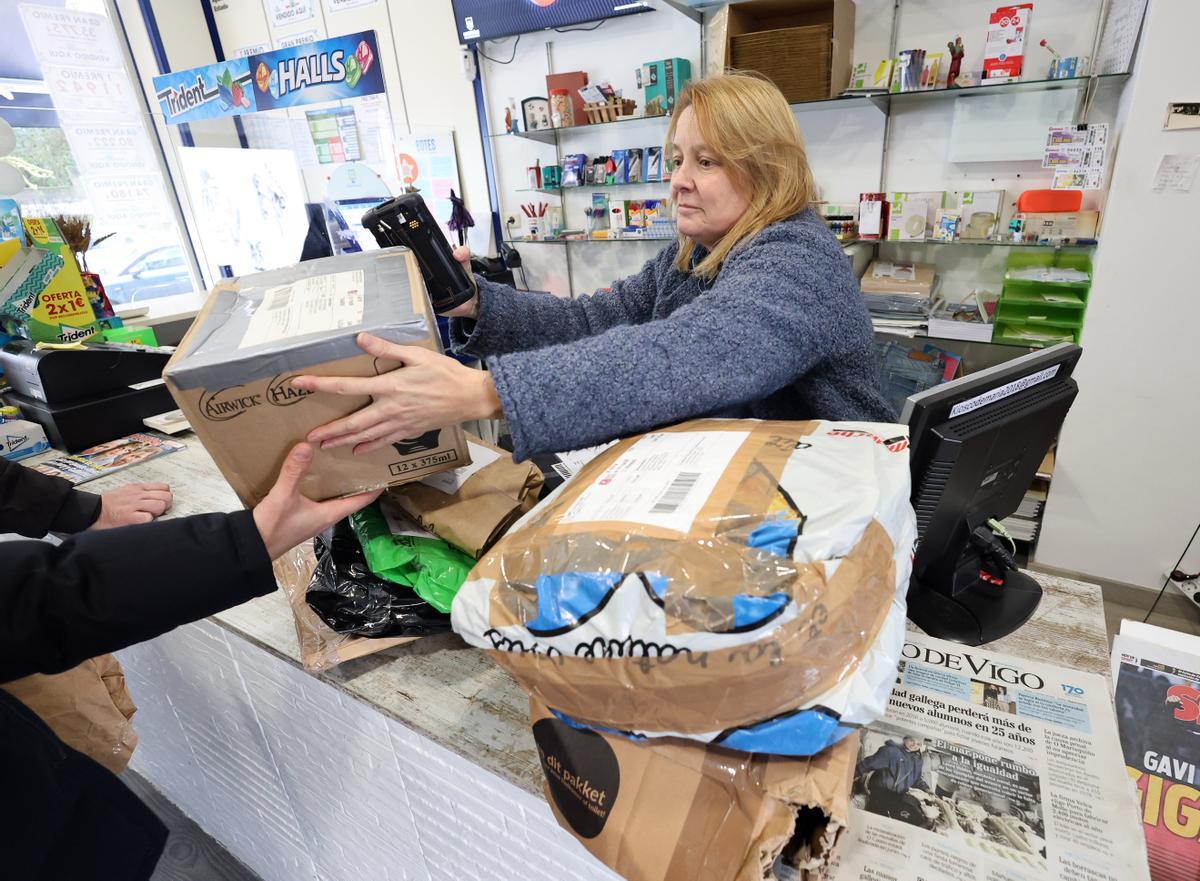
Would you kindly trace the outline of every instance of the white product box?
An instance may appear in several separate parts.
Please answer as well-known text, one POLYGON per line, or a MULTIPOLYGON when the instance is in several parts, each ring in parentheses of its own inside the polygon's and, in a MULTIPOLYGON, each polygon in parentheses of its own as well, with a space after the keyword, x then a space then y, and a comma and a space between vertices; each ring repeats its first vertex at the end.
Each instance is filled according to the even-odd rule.
POLYGON ((956 191, 953 195, 956 205, 961 211, 962 216, 960 237, 965 240, 986 240, 994 234, 1001 220, 1005 190, 988 190, 986 191, 956 191))
POLYGON ((889 192, 890 212, 887 237, 889 241, 922 241, 932 234, 937 211, 943 207, 945 194, 941 191, 924 191, 920 192, 889 192))
POLYGON ((22 420, 13 420, 0 423, 0 455, 11 460, 22 459, 40 452, 51 449, 43 429, 38 423, 22 420))

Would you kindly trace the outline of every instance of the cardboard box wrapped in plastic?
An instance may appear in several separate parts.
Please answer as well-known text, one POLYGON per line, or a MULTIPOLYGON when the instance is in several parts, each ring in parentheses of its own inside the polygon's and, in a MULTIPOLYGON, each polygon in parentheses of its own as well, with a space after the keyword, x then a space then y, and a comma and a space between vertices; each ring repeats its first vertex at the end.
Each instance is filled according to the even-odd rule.
POLYGON ((848 821, 850 791, 859 738, 857 732, 814 757, 801 759, 745 754, 677 739, 634 741, 617 734, 577 729, 562 721, 536 699, 531 699, 532 730, 545 777, 545 794, 560 825, 574 835, 586 849, 628 881, 814 881, 825 878, 848 821))
MULTIPOLYGON (((315 427, 351 413, 368 403, 370 399, 308 393, 292 388, 291 379, 301 374, 371 377, 398 366, 365 354, 356 344, 356 335, 364 330, 398 344, 423 346, 440 352, 440 343, 417 262, 409 250, 397 248, 310 261, 291 267, 225 281, 217 285, 163 374, 170 391, 226 479, 246 506, 254 505, 267 494, 289 449, 315 427)), ((300 489, 307 497, 320 500, 399 484, 469 463, 467 447, 461 428, 454 426, 395 443, 367 455, 354 455, 350 449, 318 450, 300 489)))
POLYGON ((748 752, 811 756, 883 715, 894 680, 904 636, 906 594, 916 525, 909 499, 908 435, 902 424, 696 420, 621 441, 602 452, 511 529, 477 564, 452 605, 452 624, 468 643, 484 648, 527 692, 575 723, 647 738, 680 737, 748 752))

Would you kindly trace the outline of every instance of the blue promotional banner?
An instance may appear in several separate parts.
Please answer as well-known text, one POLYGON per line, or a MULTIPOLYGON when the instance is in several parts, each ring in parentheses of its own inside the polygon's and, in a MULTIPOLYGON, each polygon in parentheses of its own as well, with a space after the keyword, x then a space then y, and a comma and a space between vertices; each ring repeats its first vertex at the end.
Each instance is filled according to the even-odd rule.
POLYGON ((379 94, 385 92, 374 30, 290 47, 206 66, 154 77, 155 94, 166 122, 174 124, 379 94))
POLYGON ((167 124, 178 124, 213 118, 251 113, 257 109, 252 92, 250 66, 245 58, 241 58, 179 72, 174 72, 154 77, 155 96, 167 124))
POLYGON ((248 63, 253 82, 254 101, 259 111, 361 97, 385 92, 379 60, 375 32, 367 31, 249 56, 248 63))

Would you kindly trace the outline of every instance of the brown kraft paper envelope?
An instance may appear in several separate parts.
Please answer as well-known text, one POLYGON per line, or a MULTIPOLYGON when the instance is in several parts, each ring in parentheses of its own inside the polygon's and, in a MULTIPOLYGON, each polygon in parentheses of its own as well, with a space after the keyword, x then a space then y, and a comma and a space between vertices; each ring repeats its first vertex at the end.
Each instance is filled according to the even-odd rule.
POLYGON ((746 754, 677 739, 635 741, 616 735, 576 729, 556 718, 535 698, 531 698, 531 725, 546 779, 545 794, 558 822, 598 859, 630 881, 762 881, 775 878, 771 868, 780 853, 801 879, 822 879, 848 820, 850 790, 858 745, 857 732, 814 757, 801 759, 746 754))
MULTIPOLYGON (((619 657, 594 657, 488 650, 489 657, 513 676, 526 691, 570 716, 607 727, 663 732, 700 733, 752 724, 794 709, 824 692, 853 671, 881 629, 895 592, 894 547, 883 525, 872 520, 857 545, 841 561, 832 577, 827 578, 825 566, 772 557, 771 570, 785 573, 784 583, 805 611, 764 638, 722 651, 619 657), (745 689, 745 677, 754 677, 755 688, 745 689)), ((766 423, 754 429, 725 472, 688 534, 624 523, 555 524, 562 513, 635 440, 620 442, 589 463, 537 521, 510 535, 473 570, 472 578, 495 578, 501 585, 519 580, 532 585, 540 571, 557 571, 556 549, 583 532, 620 546, 628 571, 652 569, 672 578, 683 565, 680 581, 704 582, 706 592, 729 580, 732 565, 741 570, 743 548, 712 542, 714 524, 731 511, 765 511, 767 500, 746 495, 747 486, 761 495, 774 485, 796 441, 816 428, 813 423, 766 423), (746 481, 746 476, 756 469, 774 473, 770 481, 746 481), (677 550, 684 541, 691 545, 683 563, 677 550)), ((493 587, 490 612, 492 626, 503 626, 534 618, 534 607, 514 608, 523 599, 513 587, 493 587)), ((674 427, 678 430, 745 430, 741 423, 701 420, 674 427)), ((609 560, 597 560, 598 569, 608 568, 609 560)), ((676 605, 687 603, 685 596, 674 598, 676 605)), ((668 596, 664 609, 671 610, 672 597, 668 596)))
POLYGON ((472 474, 455 493, 449 494, 419 481, 389 490, 389 495, 405 512, 423 527, 476 559, 497 540, 520 517, 529 511, 536 502, 543 480, 542 472, 530 462, 516 463, 510 454, 467 433, 468 443, 500 454, 499 458, 472 474))

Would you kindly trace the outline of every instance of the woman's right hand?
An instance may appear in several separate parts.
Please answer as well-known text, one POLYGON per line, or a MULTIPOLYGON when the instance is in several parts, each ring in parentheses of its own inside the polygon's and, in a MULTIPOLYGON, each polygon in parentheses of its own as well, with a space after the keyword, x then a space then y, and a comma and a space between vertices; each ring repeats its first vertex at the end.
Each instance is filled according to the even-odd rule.
POLYGON ((450 310, 439 314, 449 317, 476 319, 478 315, 478 289, 470 263, 471 257, 469 249, 465 246, 460 246, 453 249, 452 255, 460 264, 476 289, 475 295, 469 300, 450 310))

